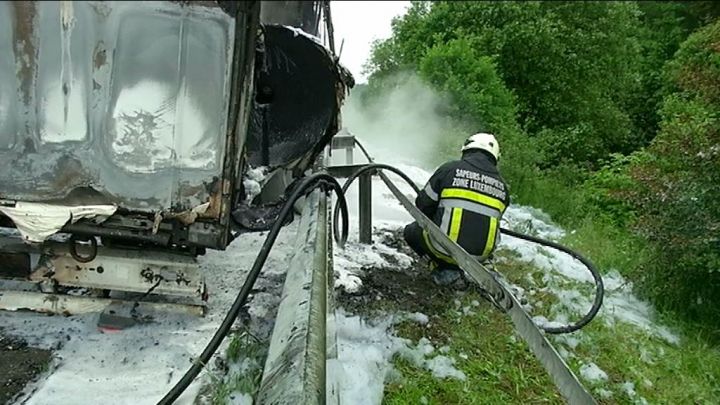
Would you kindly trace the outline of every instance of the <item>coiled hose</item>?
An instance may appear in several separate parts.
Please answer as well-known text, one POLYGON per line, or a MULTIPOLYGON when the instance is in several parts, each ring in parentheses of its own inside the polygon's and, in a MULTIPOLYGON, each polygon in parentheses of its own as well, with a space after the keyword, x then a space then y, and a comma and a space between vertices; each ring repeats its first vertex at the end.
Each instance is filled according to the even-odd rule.
MULTIPOLYGON (((562 245, 551 241, 517 232, 501 227, 500 232, 506 235, 542 245, 548 247, 556 249, 571 256, 579 261, 588 269, 592 276, 595 284, 595 295, 593 303, 588 312, 577 321, 568 325, 558 326, 549 326, 545 325, 540 328, 546 332, 552 334, 561 334, 570 333, 578 330, 587 325, 598 313, 602 305, 604 294, 604 285, 599 272, 592 262, 578 253, 562 245)), ((399 175, 418 195, 421 190, 407 175, 397 168, 384 164, 374 163, 372 158, 362 144, 356 138, 355 143, 363 152, 370 163, 362 167, 346 180, 342 188, 344 194, 352 183, 361 175, 368 172, 372 173, 381 170, 387 170, 399 175)), ((339 206, 336 205, 333 213, 334 223, 334 235, 339 235, 337 218, 339 213, 339 206)), ((346 222, 345 221, 343 231, 346 238, 348 230, 346 222)))
POLYGON ((293 205, 297 200, 318 187, 330 188, 338 195, 338 204, 343 214, 343 231, 335 233, 341 237, 335 240, 342 246, 345 242, 348 232, 348 213, 346 201, 341 187, 335 178, 326 173, 319 173, 306 178, 295 187, 268 234, 248 275, 232 306, 226 315, 222 323, 199 357, 195 361, 190 368, 176 384, 157 404, 163 405, 172 404, 185 390, 209 361, 223 340, 227 335, 244 305, 262 269, 282 227, 284 220, 292 213, 293 205))

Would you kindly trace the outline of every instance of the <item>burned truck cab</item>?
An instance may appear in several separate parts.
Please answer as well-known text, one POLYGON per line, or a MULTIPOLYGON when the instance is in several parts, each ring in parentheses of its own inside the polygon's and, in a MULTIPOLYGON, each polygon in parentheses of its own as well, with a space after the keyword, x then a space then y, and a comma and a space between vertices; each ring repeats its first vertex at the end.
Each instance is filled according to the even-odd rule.
MULTIPOLYGON (((293 183, 313 167, 320 152, 337 131, 340 105, 353 80, 317 35, 331 33, 328 2, 245 2, 201 1, 134 2, 0 2, 0 277, 26 281, 55 290, 79 286, 108 295, 111 291, 144 292, 155 285, 155 293, 206 298, 203 278, 194 258, 208 249, 224 250, 238 234, 264 229, 273 223, 276 209, 293 183)), ((12 307, 5 293, 0 300, 0 308, 12 307)))

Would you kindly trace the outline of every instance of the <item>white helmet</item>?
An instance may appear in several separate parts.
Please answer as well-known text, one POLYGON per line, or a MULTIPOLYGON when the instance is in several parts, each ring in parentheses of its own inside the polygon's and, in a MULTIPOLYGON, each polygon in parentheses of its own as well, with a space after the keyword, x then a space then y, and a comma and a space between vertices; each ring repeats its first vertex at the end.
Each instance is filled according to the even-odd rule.
POLYGON ((494 157, 496 161, 499 161, 500 154, 499 145, 494 135, 487 133, 478 133, 469 137, 464 144, 462 148, 462 152, 473 149, 478 149, 483 150, 489 153, 494 157))

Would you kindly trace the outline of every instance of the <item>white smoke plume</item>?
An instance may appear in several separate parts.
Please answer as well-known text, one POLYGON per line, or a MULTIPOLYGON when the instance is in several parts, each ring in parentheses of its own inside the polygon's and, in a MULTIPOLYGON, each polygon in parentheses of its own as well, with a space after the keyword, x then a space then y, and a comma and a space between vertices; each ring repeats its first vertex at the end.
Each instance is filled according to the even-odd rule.
POLYGON ((393 84, 385 86, 383 91, 370 97, 362 97, 361 92, 351 93, 342 111, 343 126, 361 140, 378 162, 393 164, 406 164, 431 169, 446 160, 459 158, 458 148, 463 139, 458 127, 444 111, 448 110, 450 102, 432 89, 415 75, 404 74, 385 81, 393 84))

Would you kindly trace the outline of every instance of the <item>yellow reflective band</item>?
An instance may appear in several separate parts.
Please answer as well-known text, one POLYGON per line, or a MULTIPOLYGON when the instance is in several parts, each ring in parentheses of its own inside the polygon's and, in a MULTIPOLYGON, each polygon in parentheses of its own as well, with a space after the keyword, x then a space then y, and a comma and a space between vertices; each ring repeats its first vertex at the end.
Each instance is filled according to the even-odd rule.
POLYGON ((445 188, 441 194, 441 198, 459 198, 472 201, 497 209, 502 212, 506 209, 505 204, 500 200, 474 191, 456 188, 445 188))
POLYGON ((496 218, 490 218, 490 223, 489 232, 485 248, 483 252, 483 257, 487 257, 491 252, 494 246, 497 228, 497 224, 498 222, 496 218))
POLYGON ((463 210, 462 208, 452 208, 452 216, 450 224, 449 237, 453 242, 457 242, 458 240, 463 210))
POLYGON ((423 236, 426 244, 431 251, 433 255, 451 264, 456 264, 456 262, 453 258, 446 255, 445 255, 437 250, 432 243, 429 237, 429 233, 424 230, 423 231, 423 236))

